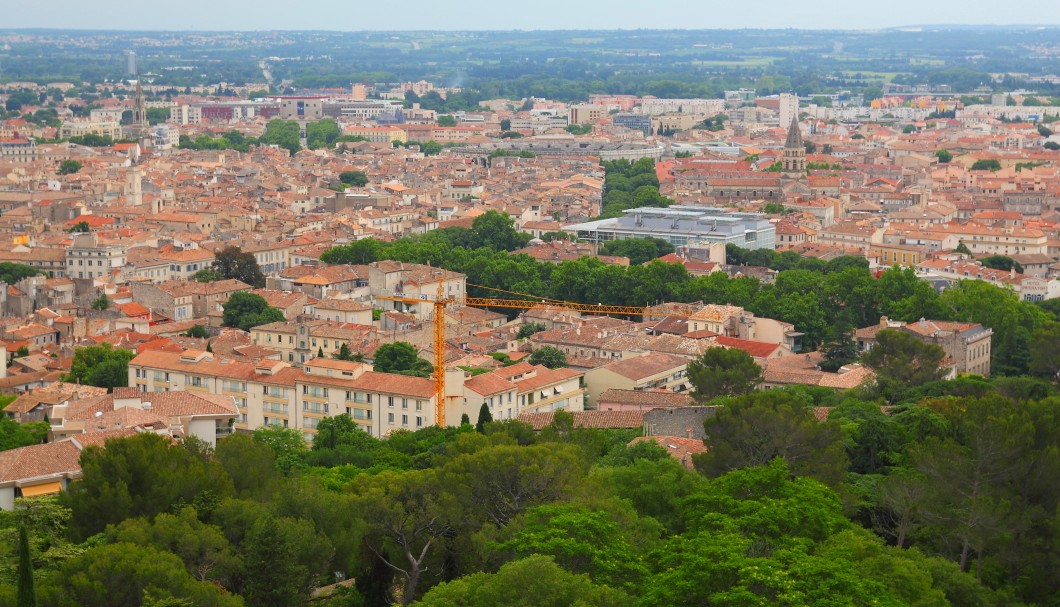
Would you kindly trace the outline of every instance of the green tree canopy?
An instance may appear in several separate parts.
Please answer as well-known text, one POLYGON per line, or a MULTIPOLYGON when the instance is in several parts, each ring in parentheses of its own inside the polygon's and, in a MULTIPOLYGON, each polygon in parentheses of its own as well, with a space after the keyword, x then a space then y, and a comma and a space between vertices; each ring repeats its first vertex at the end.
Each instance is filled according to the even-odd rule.
POLYGON ((551 369, 566 367, 568 363, 566 356, 563 351, 551 346, 546 345, 536 349, 532 352, 528 360, 531 365, 542 365, 551 369))
POLYGON ((354 170, 340 172, 339 177, 340 181, 347 186, 360 187, 367 185, 368 181, 368 176, 362 171, 354 170))
POLYGON ((80 171, 83 166, 81 162, 73 159, 67 159, 60 163, 57 173, 60 175, 74 174, 80 171))
POLYGON ((548 556, 536 555, 506 564, 496 573, 478 573, 436 586, 414 605, 418 607, 446 607, 458 605, 469 607, 514 607, 518 605, 547 605, 553 607, 632 607, 633 600, 621 591, 593 583, 588 576, 570 573, 559 566, 548 556))
POLYGON ((265 278, 253 254, 244 252, 237 246, 229 245, 220 251, 216 252, 212 268, 216 270, 226 279, 233 279, 238 280, 257 288, 263 288, 265 284, 265 278))
POLYGON ((863 362, 877 373, 877 384, 882 395, 894 402, 906 389, 940 379, 946 371, 941 366, 945 353, 941 347, 933 344, 925 343, 910 333, 898 330, 884 329, 877 334, 876 343, 869 352, 862 357, 863 362))
POLYGON ((979 171, 996 171, 1001 169, 1001 163, 996 159, 981 159, 976 161, 971 165, 970 170, 979 171))
POLYGON ((268 306, 267 301, 261 296, 253 293, 240 291, 232 294, 230 298, 224 305, 222 320, 224 326, 234 327, 247 331, 257 326, 274 322, 284 321, 284 315, 279 309, 268 306))
POLYGON ((0 281, 10 285, 18 282, 27 277, 43 274, 40 270, 24 264, 8 262, 0 262, 0 281))
POLYGON ((71 371, 64 375, 64 381, 79 383, 110 389, 128 386, 128 363, 135 357, 135 353, 130 350, 113 348, 109 342, 94 346, 76 348, 71 366, 71 371))
POLYGON ((232 482, 210 453, 201 450, 201 441, 188 440, 180 444, 173 444, 168 438, 152 433, 142 433, 131 437, 108 440, 105 448, 92 446, 84 450, 81 459, 83 478, 72 486, 64 496, 73 513, 71 528, 83 538, 103 530, 107 524, 118 524, 125 519, 138 516, 152 516, 168 510, 178 503, 194 503, 198 500, 222 497, 232 492, 232 482))
POLYGON ((753 390, 762 380, 762 370, 751 356, 740 350, 733 348, 716 347, 707 349, 701 356, 688 364, 687 370, 689 379, 694 387, 693 396, 700 401, 708 401, 719 396, 744 394, 753 390))
POLYGON ((765 465, 779 457, 784 459, 796 474, 813 477, 830 486, 836 487, 843 479, 847 465, 842 434, 836 424, 822 423, 817 420, 812 407, 804 400, 790 393, 778 390, 769 390, 746 395, 733 399, 704 422, 708 452, 695 456, 696 468, 712 476, 718 476, 732 470, 765 465))
POLYGON ((398 341, 381 345, 376 351, 373 363, 375 371, 410 375, 420 377, 428 377, 435 370, 430 362, 418 356, 418 351, 411 343, 398 341))
POLYGON ((654 238, 633 238, 606 242, 601 250, 602 254, 607 255, 628 257, 631 265, 639 265, 674 252, 674 246, 665 240, 654 238))
POLYGON ((177 556, 156 548, 127 543, 114 543, 91 548, 83 555, 68 562, 63 568, 62 574, 50 584, 43 585, 40 592, 42 603, 59 607, 141 607, 147 593, 161 594, 163 598, 186 600, 197 607, 241 607, 244 603, 239 597, 228 594, 209 582, 197 581, 185 570, 185 566, 177 556))

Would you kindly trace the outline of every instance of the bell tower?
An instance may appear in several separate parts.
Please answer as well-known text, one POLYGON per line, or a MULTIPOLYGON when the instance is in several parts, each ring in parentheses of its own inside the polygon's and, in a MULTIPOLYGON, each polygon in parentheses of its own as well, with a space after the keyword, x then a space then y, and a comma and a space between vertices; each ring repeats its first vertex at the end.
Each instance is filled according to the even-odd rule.
POLYGON ((793 116, 784 147, 782 165, 782 173, 784 177, 795 179, 804 178, 807 170, 806 150, 803 142, 796 112, 793 116))

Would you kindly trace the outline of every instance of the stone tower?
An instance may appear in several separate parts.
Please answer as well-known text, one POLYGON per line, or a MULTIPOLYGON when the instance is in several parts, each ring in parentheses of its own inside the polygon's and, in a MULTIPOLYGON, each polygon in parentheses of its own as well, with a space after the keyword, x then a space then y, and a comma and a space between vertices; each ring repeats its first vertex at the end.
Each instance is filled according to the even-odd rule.
POLYGON ((797 179, 805 177, 807 168, 806 153, 799 126, 797 111, 791 121, 783 151, 782 172, 784 177, 797 179))

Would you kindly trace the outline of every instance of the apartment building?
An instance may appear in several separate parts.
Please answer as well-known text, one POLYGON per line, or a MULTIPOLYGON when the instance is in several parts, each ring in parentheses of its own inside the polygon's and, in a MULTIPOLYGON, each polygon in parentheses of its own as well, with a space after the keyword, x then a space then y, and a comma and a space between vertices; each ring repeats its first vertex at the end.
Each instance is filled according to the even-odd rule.
MULTIPOLYGON (((298 429, 311 439, 319 422, 327 417, 348 414, 365 431, 375 436, 384 436, 396 430, 414 430, 435 424, 435 397, 433 379, 375 372, 368 364, 317 358, 296 367, 283 361, 263 360, 255 364, 215 358, 213 354, 198 350, 189 350, 181 353, 150 351, 139 354, 129 364, 129 383, 144 392, 181 390, 230 397, 239 411, 234 427, 245 431, 273 424, 298 429)), ((549 371, 539 385, 524 384, 525 388, 549 389, 548 398, 535 401, 540 405, 551 406, 559 401, 558 394, 570 393, 568 375, 573 375, 575 385, 580 374, 567 370, 549 371)), ((446 425, 458 425, 463 414, 473 415, 463 405, 462 398, 455 396, 448 399, 446 425)), ((447 374, 450 395, 462 395, 462 371, 447 374)), ((475 415, 480 403, 474 403, 475 415)))
POLYGON ((903 331, 913 335, 922 341, 940 346, 945 352, 952 365, 953 372, 959 374, 976 374, 989 377, 991 370, 991 354, 992 330, 978 323, 967 323, 921 319, 913 323, 906 323, 881 317, 879 324, 859 329, 855 333, 855 339, 861 351, 867 351, 875 346, 877 334, 886 329, 903 331))
POLYGON ((463 406, 470 412, 468 416, 474 419, 484 402, 495 420, 514 419, 523 413, 534 412, 550 412, 559 410, 584 411, 586 392, 583 373, 568 368, 552 369, 543 366, 520 363, 463 380, 463 406))
POLYGON ((103 278, 120 269, 125 265, 127 250, 126 246, 110 244, 106 245, 99 243, 96 233, 89 232, 76 234, 73 238, 73 243, 66 249, 66 274, 68 278, 86 279, 103 278))
POLYGON ((440 283, 443 297, 460 299, 466 295, 466 275, 425 265, 406 263, 395 261, 380 261, 369 264, 369 286, 376 308, 417 314, 418 319, 428 320, 434 317, 433 302, 437 297, 440 283), (391 296, 400 296, 405 298, 421 300, 419 303, 409 303, 384 299, 391 296))
POLYGON ((590 404, 596 403, 602 393, 610 389, 652 391, 681 392, 690 389, 690 383, 687 377, 688 358, 668 354, 653 352, 629 352, 627 357, 587 371, 585 375, 585 383, 590 404))

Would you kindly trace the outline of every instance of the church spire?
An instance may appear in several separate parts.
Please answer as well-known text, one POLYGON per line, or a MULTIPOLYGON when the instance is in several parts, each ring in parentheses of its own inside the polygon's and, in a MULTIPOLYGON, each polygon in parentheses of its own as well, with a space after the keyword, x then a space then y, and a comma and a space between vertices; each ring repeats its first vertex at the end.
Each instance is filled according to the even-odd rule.
POLYGON ((798 120, 798 113, 797 111, 793 113, 792 120, 788 130, 786 142, 784 147, 787 149, 790 148, 804 148, 798 120))
POLYGON ((807 170, 806 152, 798 121, 798 115, 797 110, 792 118, 792 122, 789 128, 783 152, 782 167, 782 175, 787 178, 796 179, 804 178, 807 170))

